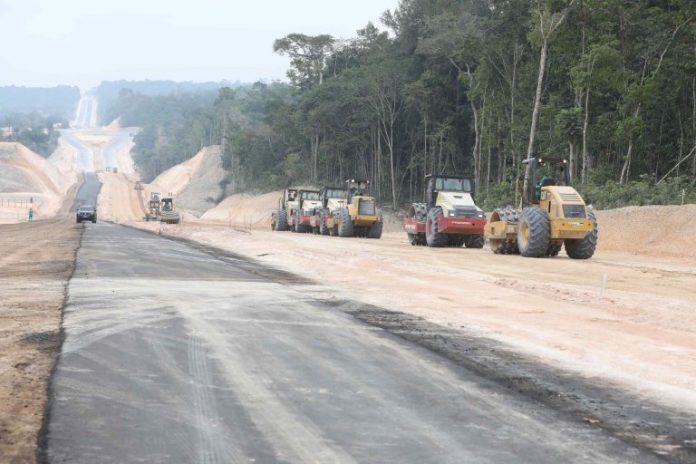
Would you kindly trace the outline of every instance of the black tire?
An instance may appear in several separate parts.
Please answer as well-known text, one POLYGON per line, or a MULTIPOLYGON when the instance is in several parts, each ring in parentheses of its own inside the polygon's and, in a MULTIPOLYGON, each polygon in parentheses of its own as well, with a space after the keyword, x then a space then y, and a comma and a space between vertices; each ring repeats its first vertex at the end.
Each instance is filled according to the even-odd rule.
POLYGON ((90 222, 95 223, 97 222, 96 216, 93 220, 92 218, 92 221, 90 222))
POLYGON ((554 257, 558 255, 563 246, 563 242, 551 242, 547 250, 546 255, 550 257, 554 257))
POLYGON ((434 207, 428 211, 426 222, 426 242, 429 247, 443 247, 448 245, 448 236, 438 231, 438 218, 443 217, 442 211, 440 207, 434 207))
POLYGON ((588 259, 592 257, 596 249, 598 234, 598 228, 595 214, 591 211, 588 212, 588 218, 593 222, 593 227, 591 231, 587 233, 583 239, 575 240, 565 240, 564 245, 565 243, 566 254, 573 259, 588 259))
POLYGON ((485 243, 485 237, 482 235, 467 235, 464 240, 464 245, 468 248, 480 249, 484 247, 485 243))
POLYGON ((77 218, 76 223, 81 224, 82 221, 78 219, 77 218))
POLYGON ((383 229, 383 219, 380 214, 377 221, 368 229, 367 234, 367 238, 374 239, 380 239, 382 235, 383 229))
POLYGON ((285 210, 279 209, 276 213, 276 220, 275 229, 273 230, 280 231, 284 231, 288 230, 287 219, 287 214, 285 210))
POLYGON ((517 245, 522 256, 529 257, 545 257, 550 243, 550 222, 547 212, 537 207, 528 207, 523 210, 519 220, 517 235, 517 245))
POLYGON ((337 211, 338 219, 338 236, 343 237, 351 237, 355 236, 355 232, 353 224, 349 214, 348 209, 342 208, 337 211))
POLYGON ((321 214, 319 224, 320 222, 319 231, 320 235, 326 236, 330 235, 330 231, 326 223, 326 213, 322 212, 321 214))

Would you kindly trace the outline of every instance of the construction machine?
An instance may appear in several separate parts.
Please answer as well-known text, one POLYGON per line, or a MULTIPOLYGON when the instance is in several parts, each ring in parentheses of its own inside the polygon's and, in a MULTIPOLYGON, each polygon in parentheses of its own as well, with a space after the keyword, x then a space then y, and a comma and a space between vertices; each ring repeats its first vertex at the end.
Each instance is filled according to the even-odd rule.
POLYGON ((338 220, 336 214, 337 210, 346 206, 347 198, 347 189, 344 187, 327 187, 321 189, 319 195, 321 206, 315 209, 315 213, 310 219, 310 225, 314 233, 325 235, 338 235, 338 220))
POLYGON ((288 220, 288 223, 292 231, 300 233, 310 232, 312 229, 310 222, 311 218, 315 215, 316 209, 321 206, 320 197, 320 192, 316 190, 312 190, 300 189, 298 192, 297 206, 288 220))
POLYGON ((474 203, 474 191, 472 179, 464 177, 449 175, 430 175, 426 177, 425 202, 412 204, 406 217, 403 226, 411 245, 425 245, 433 247, 453 246, 454 247, 481 248, 485 245, 484 228, 486 221, 485 213, 474 203))
MULTIPOLYGON (((158 220, 160 216, 160 206, 161 208, 160 193, 158 192, 150 192, 150 199, 147 206, 147 210, 145 218, 148 222, 152 220, 158 220)), ((137 183, 136 188, 137 190, 137 183)))
POLYGON ((148 221, 159 221, 171 224, 178 224, 180 221, 180 215, 174 208, 173 194, 163 198, 159 192, 151 192, 145 219, 148 221))
POLYGON ((363 180, 350 179, 346 181, 347 188, 345 195, 346 201, 344 206, 337 208, 334 216, 337 220, 334 226, 339 237, 364 237, 376 239, 381 238, 383 227, 383 221, 381 213, 377 210, 375 198, 369 194, 369 181, 363 180))
POLYGON ((174 204, 173 197, 170 193, 170 196, 161 198, 160 221, 164 223, 171 224, 179 224, 180 220, 180 215, 175 209, 174 204))
POLYGON ((508 207, 494 211, 486 228, 486 235, 494 252, 501 254, 520 254, 527 257, 557 256, 564 245, 568 257, 575 259, 588 259, 592 257, 596 248, 598 232, 595 214, 575 189, 570 186, 567 161, 550 159, 530 158, 522 162, 528 165, 529 179, 527 191, 523 193, 523 207, 521 211, 508 207))
POLYGON ((271 228, 275 231, 285 231, 290 230, 288 220, 293 214, 298 205, 298 190, 293 188, 288 188, 283 191, 283 194, 279 200, 277 209, 272 213, 271 222, 271 228))

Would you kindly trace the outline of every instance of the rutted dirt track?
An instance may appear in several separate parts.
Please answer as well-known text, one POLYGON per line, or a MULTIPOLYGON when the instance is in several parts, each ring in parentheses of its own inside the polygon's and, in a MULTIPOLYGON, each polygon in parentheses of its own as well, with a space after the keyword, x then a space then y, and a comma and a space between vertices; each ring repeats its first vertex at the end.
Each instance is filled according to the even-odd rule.
POLYGON ((65 287, 74 267, 74 260, 81 230, 71 219, 55 219, 31 224, 1 225, 0 261, 0 406, 0 463, 17 463, 34 462, 36 436, 41 426, 46 398, 48 378, 60 346, 60 326, 65 287))

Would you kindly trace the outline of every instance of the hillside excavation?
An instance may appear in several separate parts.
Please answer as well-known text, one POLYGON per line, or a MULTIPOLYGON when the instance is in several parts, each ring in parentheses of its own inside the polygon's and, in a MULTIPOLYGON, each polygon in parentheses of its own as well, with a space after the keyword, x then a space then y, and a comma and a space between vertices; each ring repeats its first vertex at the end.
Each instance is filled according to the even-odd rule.
POLYGON ((494 211, 486 228, 486 236, 489 240, 491 249, 498 254, 520 254, 527 257, 557 256, 564 245, 568 256, 573 259, 590 259, 596 250, 598 230, 595 214, 586 204, 577 191, 570 185, 566 160, 546 160, 531 158, 522 162, 529 165, 532 177, 528 190, 523 197, 524 207, 521 212, 510 207, 494 211), (537 176, 541 171, 542 176, 537 182, 537 176))
POLYGON ((472 179, 464 177, 445 175, 431 175, 426 177, 425 203, 412 203, 403 225, 411 245, 426 245, 432 247, 442 247, 449 246, 454 247, 483 248, 485 241, 483 233, 486 222, 485 213, 475 204, 473 196, 474 192, 472 179))

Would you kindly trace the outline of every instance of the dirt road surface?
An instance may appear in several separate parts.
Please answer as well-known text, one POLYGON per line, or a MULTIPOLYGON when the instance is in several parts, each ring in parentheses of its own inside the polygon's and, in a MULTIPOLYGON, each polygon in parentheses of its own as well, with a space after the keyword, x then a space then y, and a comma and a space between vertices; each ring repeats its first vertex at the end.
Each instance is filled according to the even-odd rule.
MULTIPOLYGON (((314 284, 239 257, 220 254, 121 226, 102 224, 85 229, 63 322, 66 336, 52 387, 53 400, 45 452, 48 462, 92 463, 97 462, 196 462, 399 463, 524 462, 659 462, 658 458, 588 423, 559 413, 399 336, 355 318, 346 311, 316 297, 314 284)), ((344 302, 354 309, 369 309, 358 303, 344 302)))
POLYGON ((31 224, 0 225, 0 463, 29 463, 34 461, 37 434, 41 427, 46 398, 48 379, 60 346, 60 325, 65 287, 73 269, 73 262, 82 229, 69 219, 55 219, 31 224))

